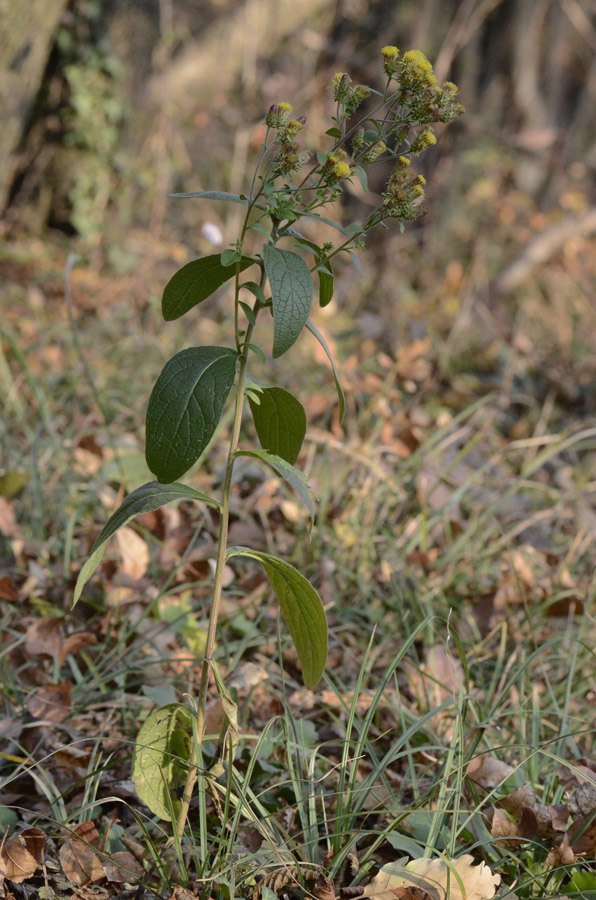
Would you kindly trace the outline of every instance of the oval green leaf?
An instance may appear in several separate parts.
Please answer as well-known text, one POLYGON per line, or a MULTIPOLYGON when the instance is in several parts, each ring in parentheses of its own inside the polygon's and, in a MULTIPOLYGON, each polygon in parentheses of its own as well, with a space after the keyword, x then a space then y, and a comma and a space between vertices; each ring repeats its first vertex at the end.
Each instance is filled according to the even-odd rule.
POLYGON ((257 434, 263 449, 285 460, 292 465, 296 462, 303 442, 306 430, 306 414, 302 405, 290 392, 277 387, 273 387, 260 390, 258 405, 249 395, 249 402, 257 434))
POLYGON ((305 686, 311 690, 315 688, 325 669, 327 658, 327 622, 322 602, 318 594, 308 580, 290 564, 272 555, 243 548, 235 548, 228 553, 228 558, 239 555, 250 557, 260 562, 267 573, 298 654, 305 686))
POLYGON ((319 304, 322 309, 329 304, 333 297, 334 289, 334 276, 326 272, 320 270, 318 271, 319 279, 319 304))
POLYGON ((194 464, 209 442, 215 431, 234 380, 237 356, 236 351, 228 348, 210 346, 186 349, 177 354, 166 364, 154 387, 149 400, 146 422, 146 458, 148 466, 160 482, 172 482, 181 476, 194 464))
MULTIPOLYGON (((207 298, 216 290, 236 274, 236 266, 232 267, 222 264, 220 255, 216 254, 192 261, 181 268, 170 280, 165 288, 162 300, 162 311, 165 321, 171 321, 180 317, 207 298)), ((250 257, 242 256, 238 264, 241 272, 255 263, 250 257)))
POLYGON ((277 358, 284 354, 294 343, 302 331, 308 319, 313 297, 313 284, 309 269, 304 259, 292 251, 282 250, 267 244, 264 248, 264 262, 271 289, 274 323, 273 357, 277 358))
POLYGON ((187 764, 190 757, 192 734, 192 718, 188 709, 180 704, 174 703, 153 711, 140 729, 135 744, 132 769, 132 777, 138 796, 149 808, 153 814, 164 820, 175 821, 180 807, 180 801, 177 796, 177 789, 183 786, 186 780, 187 764))
POLYGON ((127 496, 116 512, 109 518, 96 540, 89 557, 84 564, 77 579, 72 604, 73 608, 78 601, 85 585, 97 570, 103 558, 107 542, 119 529, 127 524, 135 517, 143 513, 153 511, 166 504, 176 500, 197 500, 219 509, 219 503, 200 491, 180 483, 163 484, 154 481, 141 486, 127 496))

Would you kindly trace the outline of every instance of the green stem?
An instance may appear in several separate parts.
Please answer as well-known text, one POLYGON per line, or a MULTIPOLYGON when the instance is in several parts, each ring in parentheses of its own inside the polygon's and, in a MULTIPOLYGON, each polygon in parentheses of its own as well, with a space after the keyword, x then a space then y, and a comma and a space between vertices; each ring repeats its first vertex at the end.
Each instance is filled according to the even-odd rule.
MULTIPOLYGON (((198 698, 197 703, 196 739, 192 741, 191 753, 188 763, 188 772, 177 822, 177 835, 181 842, 186 825, 191 800, 198 773, 197 765, 198 759, 197 742, 203 741, 206 702, 221 603, 223 575, 226 557, 229 522, 229 504, 234 464, 238 447, 244 402, 248 352, 254 324, 249 322, 240 354, 233 423, 223 484, 217 559, 214 577, 213 598, 209 618, 205 654, 202 664, 198 698)), ((256 320, 261 305, 257 299, 253 309, 256 320)), ((261 278, 261 287, 265 284, 266 277, 264 271, 261 278)), ((236 296, 236 307, 238 302, 238 290, 236 296)))

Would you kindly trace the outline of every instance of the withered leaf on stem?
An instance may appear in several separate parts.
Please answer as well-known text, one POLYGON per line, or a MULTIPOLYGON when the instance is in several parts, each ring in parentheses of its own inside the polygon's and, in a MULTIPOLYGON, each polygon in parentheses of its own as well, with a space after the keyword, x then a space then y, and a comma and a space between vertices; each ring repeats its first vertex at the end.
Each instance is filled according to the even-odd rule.
POLYGON ((17 883, 22 882, 33 875, 45 857, 46 839, 42 829, 31 827, 11 836, 5 843, 0 854, 0 877, 5 877, 17 883))

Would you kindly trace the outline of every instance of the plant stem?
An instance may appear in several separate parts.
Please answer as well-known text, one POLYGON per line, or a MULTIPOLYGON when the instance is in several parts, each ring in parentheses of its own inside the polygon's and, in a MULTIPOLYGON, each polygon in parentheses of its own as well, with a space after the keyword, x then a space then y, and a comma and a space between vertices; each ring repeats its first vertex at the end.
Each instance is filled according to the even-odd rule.
MULTIPOLYGON (((188 763, 188 772, 177 822, 177 839, 181 840, 185 829, 189 808, 198 773, 197 742, 201 742, 203 738, 206 702, 217 627, 221 603, 223 575, 226 556, 229 521, 229 503, 234 463, 238 446, 244 402, 248 352, 254 324, 249 323, 239 358, 238 376, 233 423, 223 484, 217 559, 214 577, 213 598, 209 618, 205 654, 201 669, 201 677, 197 702, 196 734, 191 746, 191 753, 188 763)), ((255 320, 261 305, 257 299, 254 306, 255 320)), ((262 283, 264 286, 265 278, 263 273, 262 283)))

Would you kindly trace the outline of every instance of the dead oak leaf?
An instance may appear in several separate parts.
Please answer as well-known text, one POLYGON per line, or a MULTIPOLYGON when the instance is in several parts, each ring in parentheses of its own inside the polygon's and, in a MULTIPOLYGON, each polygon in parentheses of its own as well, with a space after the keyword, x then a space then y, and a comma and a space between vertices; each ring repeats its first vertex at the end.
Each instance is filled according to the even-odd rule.
POLYGON ((42 830, 34 826, 12 836, 4 843, 0 853, 0 878, 7 878, 17 883, 22 882, 34 875, 45 856, 46 838, 42 830))
POLYGON ((491 900, 501 880, 501 876, 492 872, 484 862, 474 866, 474 858, 470 855, 464 855, 456 859, 416 859, 404 864, 404 860, 385 864, 363 892, 364 896, 378 900, 382 894, 383 899, 389 895, 395 897, 395 889, 409 886, 420 888, 433 900, 491 900))

